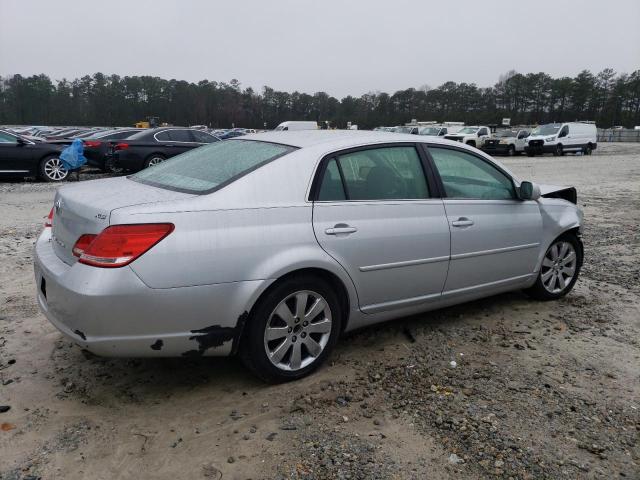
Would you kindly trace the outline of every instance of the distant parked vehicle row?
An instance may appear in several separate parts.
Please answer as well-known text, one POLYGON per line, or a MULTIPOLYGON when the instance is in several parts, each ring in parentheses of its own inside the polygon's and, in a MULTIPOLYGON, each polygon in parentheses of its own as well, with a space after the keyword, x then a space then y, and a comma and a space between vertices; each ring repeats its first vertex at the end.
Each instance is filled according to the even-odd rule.
POLYGON ((481 147, 486 139, 490 138, 491 134, 491 129, 487 126, 467 126, 453 134, 448 134, 444 136, 445 139, 460 142, 467 145, 479 148, 481 147))

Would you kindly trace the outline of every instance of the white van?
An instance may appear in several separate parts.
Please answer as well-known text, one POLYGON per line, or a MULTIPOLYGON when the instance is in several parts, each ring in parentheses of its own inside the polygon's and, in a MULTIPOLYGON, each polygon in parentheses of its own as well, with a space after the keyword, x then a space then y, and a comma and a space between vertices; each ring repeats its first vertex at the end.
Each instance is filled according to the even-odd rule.
POLYGON ((317 130, 319 125, 314 121, 285 121, 278 125, 275 129, 275 131, 287 131, 310 130, 317 130))
POLYGON ((563 155, 568 152, 582 152, 586 155, 590 155, 592 151, 597 148, 597 129, 595 124, 591 123, 572 122, 570 123, 559 123, 542 125, 535 128, 529 137, 525 150, 528 156, 532 156, 545 153, 551 153, 554 155, 563 155))

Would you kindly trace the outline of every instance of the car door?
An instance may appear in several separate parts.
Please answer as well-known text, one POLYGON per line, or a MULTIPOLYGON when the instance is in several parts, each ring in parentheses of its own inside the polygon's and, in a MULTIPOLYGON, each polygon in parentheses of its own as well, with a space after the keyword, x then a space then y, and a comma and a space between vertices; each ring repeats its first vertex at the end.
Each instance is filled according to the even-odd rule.
POLYGON ((0 173, 5 174, 26 174, 30 172, 31 168, 30 161, 30 151, 28 143, 19 144, 16 136, 9 134, 8 132, 0 131, 0 173))
POLYGON ((476 146, 479 148, 484 144, 484 141, 490 138, 490 133, 488 128, 487 127, 483 127, 481 128, 480 128, 477 134, 478 138, 478 141, 476 146))
POLYGON ((525 130, 520 130, 517 135, 515 147, 516 147, 516 151, 520 152, 524 151, 524 148, 526 144, 526 140, 529 135, 529 132, 525 130))
POLYGON ((537 201, 523 201, 518 199, 515 186, 511 177, 494 163, 483 157, 464 150, 450 147, 430 145, 428 149, 441 183, 444 204, 451 231, 451 259, 443 295, 461 294, 480 289, 489 289, 507 284, 517 284, 529 279, 535 268, 542 237, 542 218, 537 201))
POLYGON ((396 143, 361 148, 337 153, 323 160, 314 185, 313 227, 317 239, 322 248, 343 266, 353 280, 357 291, 361 310, 367 314, 415 305, 439 298, 446 278, 450 245, 450 234, 442 200, 434 195, 435 185, 426 156, 411 143, 396 143))
POLYGON ((168 131, 170 141, 167 145, 169 146, 168 152, 170 156, 178 155, 201 145, 193 140, 190 130, 184 129, 174 129, 168 131))

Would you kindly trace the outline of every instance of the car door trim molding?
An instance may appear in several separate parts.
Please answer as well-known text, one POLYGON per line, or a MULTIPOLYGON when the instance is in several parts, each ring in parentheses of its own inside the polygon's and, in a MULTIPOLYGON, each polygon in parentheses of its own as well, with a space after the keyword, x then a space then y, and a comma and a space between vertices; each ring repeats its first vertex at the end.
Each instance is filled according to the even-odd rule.
POLYGON ((395 309, 399 307, 404 307, 418 305, 433 300, 441 298, 441 291, 436 293, 422 296, 390 301, 376 304, 372 304, 360 307, 361 311, 366 314, 375 313, 382 311, 395 309))
POLYGON ((366 272, 383 270, 403 267, 448 261, 449 261, 449 256, 441 256, 439 257, 435 257, 423 259, 419 259, 396 262, 382 264, 363 266, 359 267, 360 272, 366 272))
POLYGON ((527 244, 512 246, 480 251, 471 252, 459 254, 451 255, 451 260, 463 259, 472 257, 488 255, 528 249, 540 247, 540 243, 530 243, 532 244, 527 244))
POLYGON ((25 170, 19 169, 21 170, 0 170, 0 173, 28 173, 29 171, 30 170, 25 170))
POLYGON ((535 273, 526 274, 517 276, 499 280, 482 284, 470 286, 452 290, 442 291, 442 297, 453 296, 470 292, 473 292, 477 290, 484 289, 492 287, 498 287, 507 284, 518 282, 524 282, 529 279, 536 275, 535 273))

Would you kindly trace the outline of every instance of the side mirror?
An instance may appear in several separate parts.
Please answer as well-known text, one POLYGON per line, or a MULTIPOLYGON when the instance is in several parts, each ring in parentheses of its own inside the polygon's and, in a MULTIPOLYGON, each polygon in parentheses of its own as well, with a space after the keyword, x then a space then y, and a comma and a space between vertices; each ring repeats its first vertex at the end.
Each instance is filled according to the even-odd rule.
POLYGON ((438 135, 439 136, 443 136, 447 133, 446 132, 441 130, 438 135))
POLYGON ((20 137, 16 137, 16 142, 18 146, 23 146, 27 144, 27 143, 24 139, 20 137))
POLYGON ((524 181, 520 183, 519 192, 519 198, 522 200, 536 200, 540 198, 541 194, 539 186, 533 182, 528 181, 524 181))

